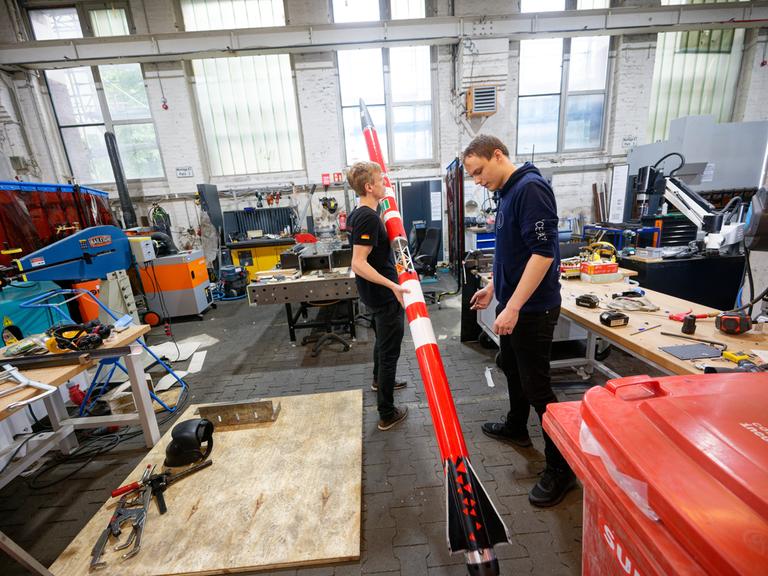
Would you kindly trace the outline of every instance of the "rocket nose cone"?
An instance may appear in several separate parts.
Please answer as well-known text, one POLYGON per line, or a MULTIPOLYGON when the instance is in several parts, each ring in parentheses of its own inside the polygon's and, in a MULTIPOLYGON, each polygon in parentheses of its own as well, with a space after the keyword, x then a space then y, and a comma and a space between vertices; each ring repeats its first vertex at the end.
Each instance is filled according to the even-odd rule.
POLYGON ((373 126, 373 124, 369 113, 367 107, 361 98, 359 101, 360 110, 361 124, 363 129, 373 126))

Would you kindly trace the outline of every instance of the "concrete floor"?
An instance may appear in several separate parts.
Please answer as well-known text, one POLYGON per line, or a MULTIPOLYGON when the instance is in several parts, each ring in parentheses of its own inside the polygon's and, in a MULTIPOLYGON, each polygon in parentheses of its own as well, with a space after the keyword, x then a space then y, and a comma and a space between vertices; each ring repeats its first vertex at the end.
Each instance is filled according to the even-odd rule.
MULTIPOLYGON (((207 313, 202 322, 194 320, 175 323, 173 332, 178 340, 204 333, 220 341, 208 349, 204 370, 188 377, 192 402, 229 401, 257 396, 268 397, 364 388, 362 556, 358 562, 275 572, 282 575, 465 575, 463 556, 449 556, 445 539, 444 487, 437 447, 410 337, 407 331, 397 375, 409 381, 407 389, 396 392, 396 401, 409 407, 409 419, 389 432, 378 432, 375 393, 369 390, 371 375, 372 332, 361 326, 351 351, 342 352, 338 343, 325 348, 317 358, 311 357, 307 347, 291 346, 283 307, 275 306, 250 308, 246 301, 225 302, 207 313)), ((474 467, 513 536, 513 544, 496 548, 504 574, 579 575, 581 556, 582 492, 575 489, 560 505, 546 511, 530 507, 526 496, 543 467, 543 443, 539 426, 533 424, 534 449, 517 450, 482 435, 481 424, 507 413, 506 381, 494 364, 495 351, 459 341, 460 298, 450 297, 430 309, 443 360, 474 467), (496 387, 488 387, 483 371, 491 366, 496 387)), ((32 491, 20 477, 0 491, 0 529, 49 567, 147 451, 140 436, 124 442, 60 484, 46 489, 32 491)), ((599 374, 584 384, 570 371, 556 371, 555 380, 577 384, 555 388, 561 400, 578 400, 588 387, 605 381, 599 374)), ((651 368, 614 349, 606 363, 622 375, 653 373, 651 368)), ((27 573, 4 556, 0 556, 0 574, 11 576, 27 573)), ((557 345, 556 357, 574 356, 574 344, 557 345)), ((52 481, 75 468, 67 463, 50 476, 52 481)), ((167 339, 157 329, 150 337, 151 345, 167 339)), ((161 426, 161 433, 174 424, 172 420, 161 426)))

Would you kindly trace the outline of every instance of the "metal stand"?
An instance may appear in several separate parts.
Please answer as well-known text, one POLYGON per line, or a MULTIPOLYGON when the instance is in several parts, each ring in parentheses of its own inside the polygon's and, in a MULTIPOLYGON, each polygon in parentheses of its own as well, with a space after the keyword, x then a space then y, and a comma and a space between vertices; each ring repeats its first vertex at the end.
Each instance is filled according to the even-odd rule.
MULTIPOLYGON (((119 320, 117 315, 90 292, 82 289, 60 289, 47 292, 20 304, 21 308, 38 308, 43 307, 55 311, 67 323, 74 323, 73 319, 64 311, 59 307, 82 297, 88 297, 115 321, 119 320), (60 303, 51 303, 47 301, 58 295, 74 295, 60 303)), ((187 384, 175 371, 158 356, 144 343, 141 337, 137 342, 153 359, 165 369, 167 373, 172 375, 182 389, 182 394, 187 388, 187 384)), ((130 372, 120 364, 118 360, 101 360, 96 374, 89 387, 88 394, 84 402, 88 400, 92 390, 98 383, 97 379, 104 365, 116 362, 117 366, 112 367, 105 382, 108 383, 116 367, 118 367, 126 373, 130 372)), ((178 407, 170 407, 151 391, 150 397, 169 413, 174 413, 178 407)), ((81 406, 80 416, 83 412, 83 406, 81 406)), ((100 388, 104 389, 104 382, 100 388)))
POLYGON ((303 338, 301 344, 316 342, 311 355, 316 357, 322 344, 334 340, 344 344, 344 351, 348 351, 351 345, 345 338, 333 332, 333 326, 347 326, 353 341, 356 337, 354 299, 346 299, 347 312, 344 318, 336 320, 332 318, 323 321, 319 320, 298 321, 302 317, 307 318, 309 308, 321 305, 304 302, 300 303, 299 310, 294 313, 291 303, 285 304, 289 330, 290 342, 296 342, 296 329, 323 328, 327 329, 324 334, 307 336, 303 338))

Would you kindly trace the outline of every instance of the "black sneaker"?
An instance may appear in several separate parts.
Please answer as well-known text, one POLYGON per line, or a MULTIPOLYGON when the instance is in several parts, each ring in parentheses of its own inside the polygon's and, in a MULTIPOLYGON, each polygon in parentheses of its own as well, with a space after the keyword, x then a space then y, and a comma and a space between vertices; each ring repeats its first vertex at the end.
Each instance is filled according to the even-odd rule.
POLYGON ((490 422, 482 424, 482 429, 483 433, 492 438, 523 448, 527 448, 532 446, 532 442, 527 432, 520 434, 515 434, 510 431, 504 419, 500 422, 490 422))
MULTIPOLYGON (((394 388, 394 390, 404 389, 407 385, 407 381, 395 381, 394 388)), ((378 391, 378 384, 376 380, 374 380, 371 385, 371 390, 374 391, 378 391)))
POLYGON ((381 418, 378 422, 378 429, 382 431, 386 431, 392 428, 399 423, 406 419, 408 411, 407 406, 402 408, 395 408, 393 415, 389 418, 385 420, 381 418))
POLYGON ((568 492, 577 486, 576 478, 570 468, 560 469, 548 466, 543 472, 538 482, 530 491, 528 497, 531 504, 538 507, 549 507, 560 503, 568 492))

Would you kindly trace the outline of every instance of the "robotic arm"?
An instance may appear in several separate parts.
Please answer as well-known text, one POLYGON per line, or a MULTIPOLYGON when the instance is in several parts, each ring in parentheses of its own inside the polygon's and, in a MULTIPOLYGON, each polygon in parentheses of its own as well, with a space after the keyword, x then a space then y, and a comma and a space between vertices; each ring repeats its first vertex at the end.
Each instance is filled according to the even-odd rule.
POLYGON ((663 200, 673 206, 691 221, 697 228, 697 242, 703 242, 706 251, 716 251, 729 246, 738 245, 744 238, 745 223, 743 222, 744 204, 740 197, 734 197, 722 210, 718 210, 709 202, 673 175, 686 163, 683 156, 677 153, 672 153, 663 157, 652 167, 648 166, 641 169, 637 178, 646 184, 646 193, 661 195, 663 200), (681 164, 667 175, 661 170, 657 170, 657 166, 665 159, 672 155, 680 156, 681 164))

